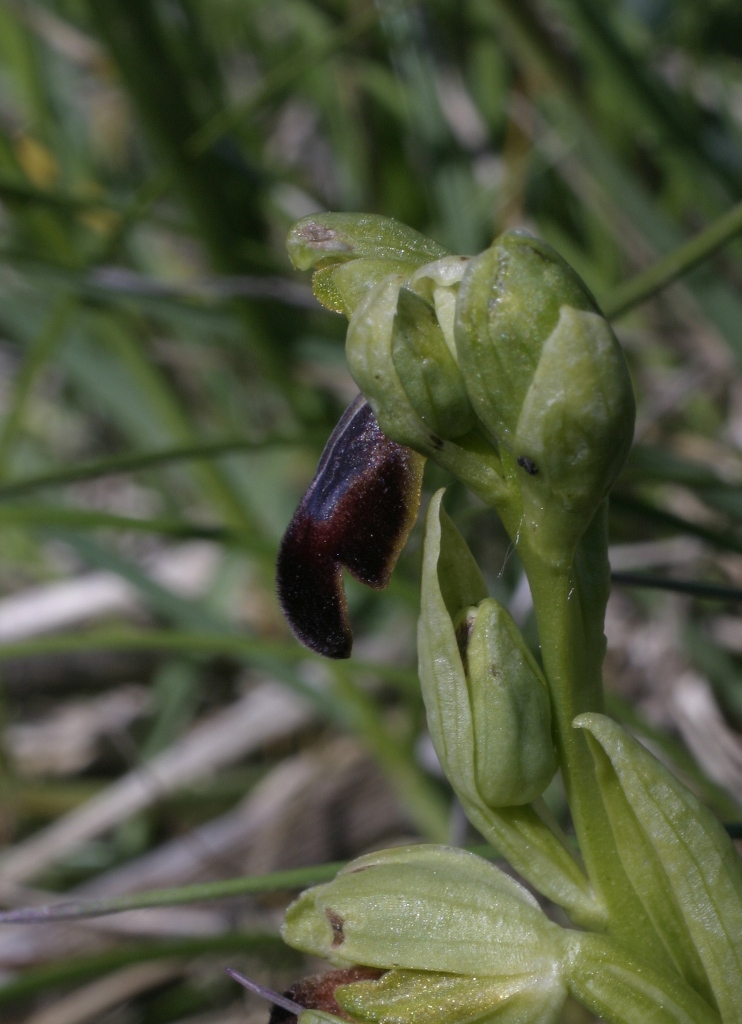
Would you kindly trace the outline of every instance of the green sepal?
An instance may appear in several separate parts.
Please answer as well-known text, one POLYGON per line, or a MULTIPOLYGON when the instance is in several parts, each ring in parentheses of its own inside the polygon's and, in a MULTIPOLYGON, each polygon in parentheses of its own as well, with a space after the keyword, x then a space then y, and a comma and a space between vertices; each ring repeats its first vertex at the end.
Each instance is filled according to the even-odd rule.
POLYGON ((402 385, 392 357, 392 332, 397 309, 398 294, 405 280, 400 275, 392 275, 373 287, 364 297, 350 319, 346 340, 346 353, 351 374, 372 408, 382 430, 391 439, 436 460, 441 466, 461 479, 484 500, 492 500, 493 495, 502 496, 504 486, 497 453, 472 431, 454 443, 438 436, 423 421, 414 409, 402 385))
POLYGON ((364 981, 337 987, 335 996, 340 1006, 354 1019, 372 1024, 499 1024, 557 1024, 566 995, 566 990, 558 972, 504 977, 471 977, 440 973, 391 970, 376 981, 364 981))
POLYGON ((474 425, 475 419, 456 360, 448 348, 433 305, 409 288, 403 286, 399 292, 396 312, 393 323, 391 347, 392 358, 400 380, 412 406, 423 421, 438 437, 452 439, 468 433, 474 425))
POLYGON ((357 385, 370 404, 382 430, 390 439, 428 455, 435 447, 433 432, 427 427, 414 410, 404 390, 392 358, 391 347, 392 331, 397 309, 398 294, 404 278, 393 275, 386 278, 367 293, 350 319, 346 339, 346 353, 350 371, 357 385))
POLYGON ((722 1024, 718 1013, 677 975, 659 972, 645 962, 638 963, 627 949, 610 938, 589 933, 565 932, 564 976, 571 994, 607 1024, 722 1024))
POLYGON ((545 561, 553 565, 570 564, 574 548, 624 464, 632 443, 635 413, 633 389, 624 355, 606 320, 600 315, 562 306, 556 326, 545 341, 535 373, 524 398, 512 443, 523 505, 523 529, 530 547, 545 561))
POLYGON ((722 825, 660 762, 610 718, 592 713, 579 716, 573 724, 588 731, 589 745, 595 761, 597 777, 623 867, 669 953, 690 982, 702 992, 712 991, 725 1024, 739 1024, 742 1020, 742 1002, 739 995, 742 976, 742 863, 722 825))
POLYGON ((335 962, 360 964, 383 969, 397 968, 468 975, 502 976, 555 972, 561 948, 559 927, 548 920, 533 897, 520 884, 488 862, 468 852, 445 847, 417 846, 387 850, 362 857, 344 868, 332 882, 307 891, 288 908, 282 934, 288 945, 335 962))
POLYGON ((475 413, 499 442, 510 445, 527 391, 535 374, 543 346, 557 324, 560 308, 565 304, 577 309, 597 311, 594 300, 575 272, 551 247, 522 230, 502 234, 492 246, 471 261, 460 283, 457 303, 455 337, 460 366, 475 413))
POLYGON ((544 807, 525 806, 494 809, 487 806, 478 790, 474 751, 474 730, 468 686, 453 623, 462 610, 486 598, 486 587, 467 545, 442 508, 442 489, 432 498, 426 519, 418 643, 419 673, 431 739, 442 766, 474 827, 482 833, 522 876, 553 901, 565 907, 577 923, 599 926, 604 924, 604 909, 598 904, 583 873, 544 807))
POLYGON ((527 804, 542 794, 557 770, 557 761, 551 734, 551 711, 548 687, 516 624, 503 606, 490 597, 480 603, 473 617, 466 654, 468 663, 467 673, 474 729, 475 765, 478 793, 489 808, 527 804))
POLYGON ((390 218, 369 214, 328 213, 311 215, 294 224, 288 236, 287 247, 292 264, 299 270, 315 269, 313 285, 318 300, 330 309, 350 316, 365 293, 382 279, 392 273, 407 275, 416 267, 448 255, 443 247, 410 228, 390 218), (355 268, 347 265, 352 261, 356 263, 355 268))

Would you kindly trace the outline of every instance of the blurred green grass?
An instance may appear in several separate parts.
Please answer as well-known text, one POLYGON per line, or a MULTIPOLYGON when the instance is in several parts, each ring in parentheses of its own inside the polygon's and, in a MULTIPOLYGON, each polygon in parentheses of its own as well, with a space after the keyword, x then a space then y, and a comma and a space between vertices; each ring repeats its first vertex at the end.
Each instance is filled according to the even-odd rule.
MULTIPOLYGON (((456 251, 476 252, 507 227, 527 226, 557 247, 610 309, 619 310, 627 282, 723 218, 742 198, 742 12, 734 1, 600 0, 377 0, 1 0, 0 5, 0 596, 8 598, 98 569, 129 582, 149 615, 136 623, 121 615, 99 628, 26 637, 1 632, 0 677, 16 665, 3 699, 3 720, 24 721, 77 691, 68 680, 56 695, 24 696, 24 660, 127 648, 158 652, 140 679, 156 694, 151 720, 133 734, 134 763, 184 736, 202 711, 230 699, 236 662, 310 696, 325 727, 354 733, 372 751, 419 834, 446 839, 450 796, 415 756, 423 719, 414 683, 414 626, 419 539, 416 533, 384 595, 348 588, 360 653, 350 670, 310 669, 282 622, 274 598, 273 553, 332 427, 353 392, 343 361, 341 319, 313 305, 305 284, 291 271, 282 242, 293 220, 315 210, 365 210, 399 218, 456 251), (217 567, 204 594, 187 596, 151 576, 148 558, 197 539, 217 546, 217 567), (222 665, 225 684, 210 690, 222 665)), ((687 536, 706 544, 685 576, 738 587, 742 581, 742 456, 742 241, 732 239, 672 287, 615 320, 634 374, 640 413, 637 450, 620 484, 611 523, 613 542, 626 545, 687 536)), ((737 605, 637 591, 634 612, 648 622, 674 615, 678 661, 707 677, 731 729, 742 729, 740 645, 718 649, 719 613, 737 617, 737 605)), ((739 796, 688 752, 664 696, 644 691, 633 708, 627 674, 609 662, 615 713, 651 736, 725 819, 739 817, 739 796)), ((448 499, 500 598, 512 600, 520 574, 500 526, 455 485, 448 499)), ((7 756, 3 764, 3 839, 10 850, 40 823, 22 810, 26 787, 7 756)), ((188 995, 135 1000, 132 1019, 148 1022, 187 1019, 188 995)), ((101 868, 148 851, 170 836, 150 823, 102 855, 101 868)), ((68 864, 45 882, 63 889, 79 877, 68 864)), ((429 466, 427 488, 449 482, 429 466)), ((119 966, 133 961, 123 943, 119 966)))

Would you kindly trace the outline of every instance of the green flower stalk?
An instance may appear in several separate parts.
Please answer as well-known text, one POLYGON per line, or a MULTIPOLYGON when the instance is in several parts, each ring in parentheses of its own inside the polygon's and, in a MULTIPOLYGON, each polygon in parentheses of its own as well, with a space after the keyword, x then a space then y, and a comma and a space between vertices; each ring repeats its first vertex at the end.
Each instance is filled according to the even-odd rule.
POLYGON ((283 935, 289 944, 338 965, 372 967, 380 975, 337 985, 334 998, 344 1018, 371 1024, 470 1024, 475 1021, 557 1024, 567 993, 614 1024, 742 1024, 742 867, 724 829, 661 764, 603 713, 604 616, 609 587, 606 523, 608 496, 630 449, 634 420, 634 396, 623 353, 594 299, 572 269, 548 246, 524 232, 508 232, 477 258, 454 256, 416 233, 385 218, 336 214, 305 219, 292 230, 288 247, 296 266, 315 270, 314 287, 320 301, 349 317, 346 354, 361 395, 337 429, 281 549, 279 589, 289 621, 302 641, 335 657, 350 654, 349 626, 321 610, 343 608, 340 565, 383 585, 390 573, 418 507, 421 457, 436 460, 497 511, 522 560, 533 595, 542 657, 538 665, 512 617, 488 592, 473 557, 435 494, 426 521, 418 647, 420 678, 430 733, 443 769, 472 823, 534 888, 564 909, 573 927, 550 922, 528 891, 500 870, 463 851, 423 846, 382 852, 356 861, 329 883, 306 892, 288 909, 283 935), (562 776, 578 843, 575 850, 549 813, 541 795, 557 769, 562 776), (367 542, 370 505, 377 542, 367 542))

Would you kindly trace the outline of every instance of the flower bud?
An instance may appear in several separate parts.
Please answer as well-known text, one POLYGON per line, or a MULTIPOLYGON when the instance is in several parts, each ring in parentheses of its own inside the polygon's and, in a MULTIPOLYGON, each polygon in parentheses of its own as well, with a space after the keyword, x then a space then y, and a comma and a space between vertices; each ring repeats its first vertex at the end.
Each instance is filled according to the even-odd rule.
POLYGON ((461 371, 475 412, 501 448, 508 452, 522 507, 520 536, 541 559, 556 567, 570 563, 576 545, 623 466, 632 441, 635 409, 631 380, 621 348, 578 276, 546 245, 521 233, 509 233, 471 263, 460 284, 455 333, 461 371))
POLYGON ((551 713, 548 687, 516 624, 503 606, 489 597, 468 613, 462 624, 468 636, 468 644, 464 638, 464 659, 472 711, 477 789, 486 805, 493 808, 529 803, 543 792, 556 772, 557 763, 551 735, 551 713))
POLYGON ((541 357, 522 405, 513 444, 519 472, 525 527, 533 549, 552 564, 568 558, 622 468, 632 443, 635 407, 631 383, 623 354, 607 322, 601 316, 564 306, 561 310, 557 325, 544 344, 541 357))
POLYGON ((384 969, 397 968, 410 971, 428 971, 471 976, 480 975, 504 978, 525 975, 554 975, 561 953, 561 930, 546 917, 534 898, 516 881, 485 860, 462 850, 423 845, 391 849, 367 855, 346 866, 333 881, 304 892, 287 910, 282 935, 290 946, 341 965, 351 963, 384 969))
POLYGON ((423 560, 422 598, 419 637, 420 677, 432 740, 447 775, 460 797, 493 809, 528 804, 545 789, 557 768, 551 733, 550 706, 547 686, 514 621, 497 601, 484 597, 486 590, 468 548, 441 507, 442 491, 430 502, 423 560))
POLYGON ((526 394, 536 371, 544 344, 556 326, 562 305, 597 312, 597 306, 578 276, 552 248, 524 231, 511 231, 499 237, 493 245, 471 261, 462 279, 458 294, 455 329, 456 348, 467 390, 477 416, 500 444, 510 447, 526 394))

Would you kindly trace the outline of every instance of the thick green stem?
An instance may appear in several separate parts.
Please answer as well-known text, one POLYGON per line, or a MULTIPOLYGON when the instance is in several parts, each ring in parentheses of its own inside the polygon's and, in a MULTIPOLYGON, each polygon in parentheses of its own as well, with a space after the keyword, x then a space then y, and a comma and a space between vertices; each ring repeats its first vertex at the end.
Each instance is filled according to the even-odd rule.
POLYGON ((535 558, 522 541, 520 552, 529 578, 538 625, 544 668, 552 698, 555 741, 570 811, 588 876, 608 911, 608 930, 657 962, 657 936, 622 867, 597 782, 593 760, 586 741, 572 725, 574 718, 587 710, 603 712, 602 663, 605 651, 604 618, 610 584, 606 534, 607 502, 603 503, 578 548, 569 568, 555 568, 535 558))
POLYGON ((586 742, 572 726, 573 719, 583 711, 603 711, 602 681, 600 669, 605 645, 603 634, 604 587, 596 586, 597 566, 593 565, 593 580, 582 580, 574 563, 567 569, 552 568, 523 552, 537 618, 543 662, 552 697, 556 745, 572 816, 587 870, 593 882, 597 882, 607 902, 611 881, 605 877, 606 857, 613 859, 612 850, 603 848, 609 845, 610 830, 594 775, 593 762, 586 742))

